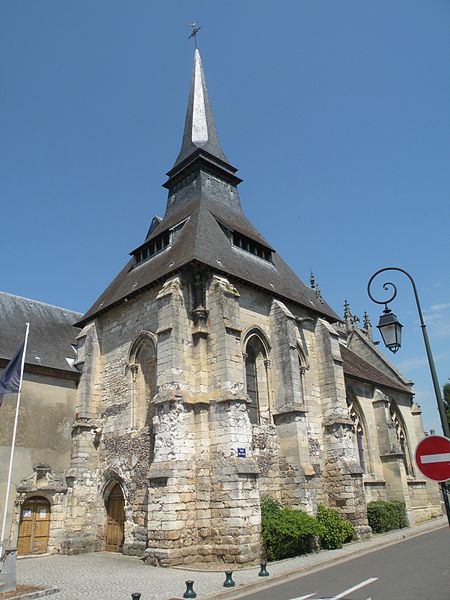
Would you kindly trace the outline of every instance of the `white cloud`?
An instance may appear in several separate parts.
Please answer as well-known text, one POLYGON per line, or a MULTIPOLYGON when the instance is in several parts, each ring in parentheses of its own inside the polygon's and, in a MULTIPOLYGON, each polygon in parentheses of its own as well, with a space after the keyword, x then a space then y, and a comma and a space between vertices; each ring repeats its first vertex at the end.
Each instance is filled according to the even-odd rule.
MULTIPOLYGON (((424 356, 420 357, 413 357, 399 362, 396 366, 401 372, 405 372, 418 369, 428 365, 428 360, 425 354, 424 356)), ((443 361, 448 360, 448 353, 439 353, 433 357, 435 362, 443 361)))
POLYGON ((430 324, 430 330, 432 330, 433 336, 440 338, 445 338, 450 337, 450 303, 440 303, 431 305, 425 312, 424 319, 426 324, 430 324))
POLYGON ((440 311, 448 309, 450 309, 450 303, 446 303, 444 304, 435 304, 430 306, 430 310, 433 311, 440 311))

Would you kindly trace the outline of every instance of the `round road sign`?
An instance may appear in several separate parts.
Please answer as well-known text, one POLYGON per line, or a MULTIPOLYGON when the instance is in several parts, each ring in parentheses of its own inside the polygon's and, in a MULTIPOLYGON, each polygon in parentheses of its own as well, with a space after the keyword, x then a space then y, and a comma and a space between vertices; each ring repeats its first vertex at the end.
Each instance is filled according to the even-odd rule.
POLYGON ((450 479, 450 439, 443 436, 434 435, 424 438, 418 445, 415 454, 416 463, 419 469, 424 476, 432 480, 441 482, 450 479))

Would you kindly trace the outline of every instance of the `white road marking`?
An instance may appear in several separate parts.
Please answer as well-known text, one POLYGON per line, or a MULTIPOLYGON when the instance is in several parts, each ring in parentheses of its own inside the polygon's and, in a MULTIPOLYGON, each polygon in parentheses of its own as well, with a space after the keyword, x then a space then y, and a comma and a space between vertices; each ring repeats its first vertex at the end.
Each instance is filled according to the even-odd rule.
POLYGON ((420 457, 420 460, 422 464, 426 464, 444 462, 450 462, 450 453, 445 453, 441 454, 438 454, 424 455, 420 457))
POLYGON ((311 593, 313 594, 304 595, 304 596, 291 599, 289 600, 305 600, 317 594, 315 593, 311 593))
POLYGON ((346 596, 346 595, 351 593, 376 581, 379 578, 370 578, 348 589, 336 596, 329 600, 337 600, 346 596))

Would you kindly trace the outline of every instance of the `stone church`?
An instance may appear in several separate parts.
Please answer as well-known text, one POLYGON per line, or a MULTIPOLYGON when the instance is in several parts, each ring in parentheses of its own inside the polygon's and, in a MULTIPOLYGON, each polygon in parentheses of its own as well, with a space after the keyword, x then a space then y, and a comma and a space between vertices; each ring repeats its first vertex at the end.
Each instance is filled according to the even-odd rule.
MULTIPOLYGON (((413 400, 412 383, 393 367, 373 341, 369 318, 360 327, 346 302, 343 319, 325 302, 313 278, 307 287, 243 214, 238 189, 240 180, 219 143, 199 52, 195 50, 194 66, 181 149, 167 179, 168 200, 164 218, 153 217, 145 240, 132 250, 130 260, 84 316, 72 314, 73 337, 60 352, 77 351, 54 376, 56 385, 70 381, 69 408, 46 436, 61 439, 60 450, 40 452, 25 429, 19 444, 32 447, 33 464, 25 461, 15 479, 11 534, 24 554, 42 551, 73 553, 106 549, 143 557, 154 566, 213 561, 248 563, 260 557, 260 499, 264 494, 314 515, 319 502, 334 507, 354 524, 358 533, 368 532, 366 503, 375 499, 404 499, 411 525, 441 513, 438 488, 420 475, 413 462, 413 449, 424 434, 419 407, 413 400), (38 545, 34 541, 42 515, 48 515, 38 545)), ((28 357, 24 394, 36 393, 28 357)), ((47 338, 47 345, 58 330, 50 328, 47 338)))

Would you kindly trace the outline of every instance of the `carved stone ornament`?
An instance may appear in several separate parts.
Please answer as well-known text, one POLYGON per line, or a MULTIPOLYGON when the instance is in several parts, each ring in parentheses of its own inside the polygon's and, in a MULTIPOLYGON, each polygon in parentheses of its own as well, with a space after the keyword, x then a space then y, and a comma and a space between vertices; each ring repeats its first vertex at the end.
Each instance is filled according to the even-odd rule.
POLYGON ((203 306, 199 306, 193 310, 191 314, 195 324, 199 326, 207 327, 206 326, 206 324, 208 316, 208 312, 203 306))
POLYGON ((66 493, 68 489, 65 478, 64 473, 52 473, 50 466, 40 464, 33 467, 33 473, 20 481, 17 487, 17 493, 22 494, 27 494, 31 492, 45 491, 52 494, 59 493, 66 493))

